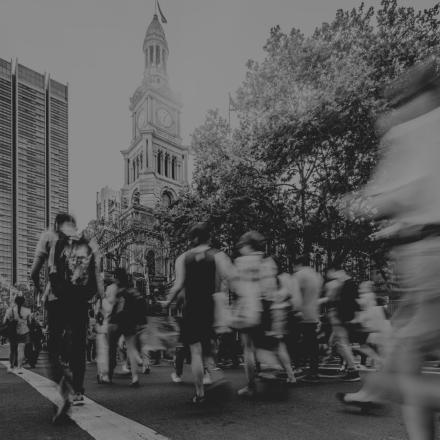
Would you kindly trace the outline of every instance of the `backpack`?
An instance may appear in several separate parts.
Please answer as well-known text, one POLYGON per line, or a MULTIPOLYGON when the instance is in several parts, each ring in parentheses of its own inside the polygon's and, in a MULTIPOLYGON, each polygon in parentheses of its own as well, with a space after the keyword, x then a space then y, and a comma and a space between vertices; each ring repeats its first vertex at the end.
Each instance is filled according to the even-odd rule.
POLYGON ((97 282, 95 272, 95 260, 93 251, 86 239, 82 237, 78 239, 71 239, 62 233, 60 233, 58 238, 52 245, 49 257, 49 278, 53 294, 58 298, 75 297, 75 298, 87 301, 93 297, 97 291, 97 282))
POLYGON ((357 301, 359 294, 357 284, 350 278, 345 280, 340 288, 339 293, 339 299, 337 308, 339 317, 342 322, 348 322, 354 319, 356 312, 360 310, 360 307, 357 301))

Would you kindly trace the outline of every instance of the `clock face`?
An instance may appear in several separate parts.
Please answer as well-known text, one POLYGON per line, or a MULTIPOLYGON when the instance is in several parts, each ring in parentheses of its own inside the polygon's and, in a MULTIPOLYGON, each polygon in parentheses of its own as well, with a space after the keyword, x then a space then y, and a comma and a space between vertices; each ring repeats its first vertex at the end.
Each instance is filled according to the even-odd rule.
POLYGON ((170 113, 164 108, 160 108, 157 113, 157 117, 159 124, 166 128, 170 128, 171 127, 173 123, 173 119, 170 113))
POLYGON ((148 121, 147 120, 147 115, 145 111, 143 109, 139 114, 137 118, 137 120, 138 128, 142 129, 146 127, 148 121))

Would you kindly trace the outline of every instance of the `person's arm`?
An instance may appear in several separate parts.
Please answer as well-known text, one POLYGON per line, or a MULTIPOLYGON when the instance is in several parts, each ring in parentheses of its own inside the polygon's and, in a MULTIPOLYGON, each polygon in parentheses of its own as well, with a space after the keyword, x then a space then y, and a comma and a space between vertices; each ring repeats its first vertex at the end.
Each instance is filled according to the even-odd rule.
POLYGON ((300 286, 298 281, 295 275, 291 275, 289 281, 289 286, 290 300, 293 307, 295 311, 301 311, 302 305, 302 298, 300 286))
POLYGON ((43 268, 44 263, 48 257, 48 245, 50 238, 47 232, 41 235, 36 247, 35 255, 31 271, 30 278, 34 284, 35 288, 38 292, 41 292, 40 279, 40 273, 42 266, 43 268))
POLYGON ((229 289, 233 290, 232 288, 232 284, 235 277, 235 268, 230 259, 224 252, 219 252, 215 254, 215 258, 216 268, 219 274, 221 291, 226 291, 229 289))
POLYGON ((11 309, 10 308, 8 309, 7 310, 3 319, 3 323, 6 323, 10 318, 11 313, 11 309))
POLYGON ((177 258, 175 264, 175 272, 176 278, 172 288, 170 290, 167 300, 167 306, 173 302, 179 293, 184 287, 185 275, 185 267, 184 263, 186 254, 184 253, 177 258))

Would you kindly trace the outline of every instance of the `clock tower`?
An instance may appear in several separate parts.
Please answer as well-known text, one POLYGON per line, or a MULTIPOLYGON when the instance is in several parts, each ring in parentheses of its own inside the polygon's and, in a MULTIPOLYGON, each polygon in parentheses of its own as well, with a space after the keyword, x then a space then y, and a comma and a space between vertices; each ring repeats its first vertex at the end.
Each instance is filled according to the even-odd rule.
POLYGON ((122 201, 122 210, 127 212, 133 207, 141 207, 151 211, 158 203, 169 204, 177 197, 180 190, 188 181, 188 148, 182 145, 180 126, 180 117, 182 106, 180 100, 170 88, 167 73, 167 63, 169 51, 165 33, 156 13, 147 30, 143 45, 144 61, 144 73, 142 83, 136 90, 130 100, 130 107, 132 122, 132 138, 128 148, 122 151, 124 162, 124 185, 121 191, 122 201))

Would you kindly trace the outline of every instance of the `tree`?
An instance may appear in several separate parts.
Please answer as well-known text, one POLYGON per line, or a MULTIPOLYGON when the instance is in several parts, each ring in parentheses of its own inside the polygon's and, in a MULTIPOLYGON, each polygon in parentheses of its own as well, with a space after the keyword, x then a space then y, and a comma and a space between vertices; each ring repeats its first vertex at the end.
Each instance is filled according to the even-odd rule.
POLYGON ((205 121, 192 135, 192 148, 196 155, 194 182, 167 211, 163 210, 157 215, 162 229, 171 236, 171 245, 180 250, 184 247, 186 230, 195 221, 210 220, 219 246, 231 251, 239 235, 247 229, 258 229, 268 237, 270 250, 290 261, 298 253, 321 249, 327 261, 361 258, 366 253, 374 257, 378 266, 383 267, 385 249, 368 240, 375 225, 367 218, 354 220, 346 217, 343 211, 345 194, 357 192, 366 183, 376 163, 381 134, 375 126, 378 115, 387 110, 387 104, 382 97, 382 89, 406 68, 438 51, 440 39, 439 3, 424 11, 400 6, 396 0, 383 0, 380 7, 366 9, 364 3, 350 11, 338 10, 333 22, 321 24, 310 37, 296 29, 284 34, 278 25, 273 28, 265 45, 266 57, 262 62, 248 61, 246 77, 238 90, 236 101, 240 126, 232 135, 225 119, 216 111, 209 111, 205 121))
POLYGON ((306 37, 296 29, 285 35, 279 27, 274 27, 265 47, 267 55, 262 64, 249 60, 247 76, 237 94, 241 130, 247 132, 248 145, 243 149, 265 165, 266 173, 278 176, 279 181, 285 183, 289 201, 289 212, 302 238, 299 248, 307 253, 315 243, 325 250, 328 260, 353 258, 362 249, 375 250, 368 237, 372 231, 372 224, 368 220, 363 222, 347 220, 340 210, 343 194, 357 190, 367 181, 376 162, 380 133, 376 133, 375 124, 378 114, 387 108, 381 96, 382 88, 406 68, 437 50, 439 45, 439 5, 424 11, 399 6, 396 0, 384 0, 376 12, 373 7, 366 10, 363 5, 350 11, 337 11, 334 21, 317 28, 311 37, 306 37))

